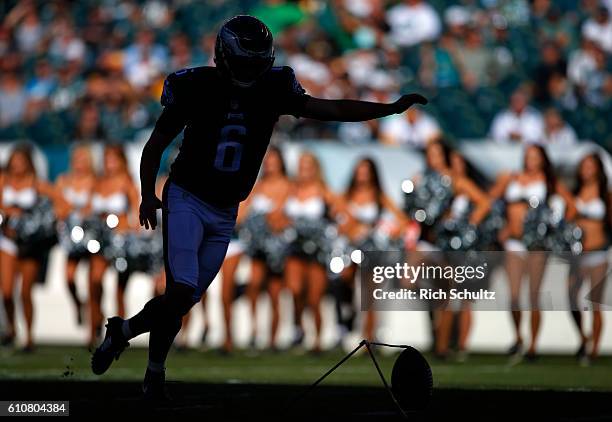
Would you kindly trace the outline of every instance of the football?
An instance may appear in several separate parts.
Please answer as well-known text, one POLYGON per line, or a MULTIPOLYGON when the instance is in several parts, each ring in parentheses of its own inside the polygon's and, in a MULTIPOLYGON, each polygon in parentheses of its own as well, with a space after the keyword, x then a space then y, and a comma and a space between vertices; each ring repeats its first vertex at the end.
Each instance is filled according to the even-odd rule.
POLYGON ((424 410, 427 406, 431 398, 433 390, 433 377, 431 368, 424 356, 415 348, 408 346, 397 358, 393 366, 391 380, 393 394, 400 405, 405 411, 417 411, 424 410))

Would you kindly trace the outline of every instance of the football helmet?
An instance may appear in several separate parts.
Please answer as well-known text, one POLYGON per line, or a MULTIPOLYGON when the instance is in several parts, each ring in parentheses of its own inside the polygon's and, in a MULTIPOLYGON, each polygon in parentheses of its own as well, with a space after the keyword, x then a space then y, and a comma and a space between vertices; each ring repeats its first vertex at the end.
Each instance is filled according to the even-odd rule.
POLYGON ((261 21, 253 16, 245 15, 238 15, 227 21, 221 28, 216 39, 214 60, 217 67, 223 75, 229 78, 233 84, 242 87, 250 87, 264 74, 271 68, 274 60, 273 36, 268 27, 261 21))

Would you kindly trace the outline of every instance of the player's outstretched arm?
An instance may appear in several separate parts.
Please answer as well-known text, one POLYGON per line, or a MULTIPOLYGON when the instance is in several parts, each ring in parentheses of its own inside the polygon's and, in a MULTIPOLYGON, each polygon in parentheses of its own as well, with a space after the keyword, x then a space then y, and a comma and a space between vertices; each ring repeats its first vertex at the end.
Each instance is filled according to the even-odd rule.
POLYGON ((141 194, 142 198, 139 210, 139 220, 141 225, 148 229, 155 229, 157 224, 157 219, 156 210, 161 208, 161 202, 155 193, 155 189, 157 174, 159 170, 161 159, 164 151, 167 147, 183 128, 183 125, 174 123, 176 119, 172 117, 173 111, 166 108, 160 116, 152 133, 143 150, 141 158, 140 167, 141 194))
POLYGON ((427 99, 421 95, 416 93, 412 93, 403 96, 393 103, 378 103, 356 100, 329 100, 310 97, 305 103, 301 116, 303 117, 327 121, 338 121, 349 122, 364 121, 384 117, 389 115, 402 113, 415 104, 427 104, 427 99))

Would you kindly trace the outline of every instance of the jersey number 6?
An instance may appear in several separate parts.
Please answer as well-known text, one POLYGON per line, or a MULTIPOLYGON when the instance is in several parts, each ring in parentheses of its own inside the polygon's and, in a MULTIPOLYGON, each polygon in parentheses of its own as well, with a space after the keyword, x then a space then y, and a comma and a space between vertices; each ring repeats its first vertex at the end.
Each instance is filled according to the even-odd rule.
POLYGON ((221 138, 217 148, 217 151, 214 165, 217 170, 227 172, 239 171, 243 146, 240 142, 236 141, 237 137, 246 135, 246 129, 244 126, 236 125, 227 125, 221 129, 221 138))

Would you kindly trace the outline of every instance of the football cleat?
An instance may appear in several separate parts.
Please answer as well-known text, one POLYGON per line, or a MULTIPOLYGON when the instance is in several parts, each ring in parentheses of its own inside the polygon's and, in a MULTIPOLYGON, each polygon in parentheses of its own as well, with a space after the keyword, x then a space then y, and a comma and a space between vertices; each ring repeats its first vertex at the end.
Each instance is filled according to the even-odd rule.
POLYGON ((106 327, 106 332, 104 340, 93 353, 91 361, 91 368, 94 374, 100 375, 106 372, 114 360, 118 360, 121 354, 130 345, 124 338, 122 330, 123 319, 118 317, 109 318, 106 327))

